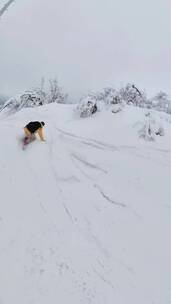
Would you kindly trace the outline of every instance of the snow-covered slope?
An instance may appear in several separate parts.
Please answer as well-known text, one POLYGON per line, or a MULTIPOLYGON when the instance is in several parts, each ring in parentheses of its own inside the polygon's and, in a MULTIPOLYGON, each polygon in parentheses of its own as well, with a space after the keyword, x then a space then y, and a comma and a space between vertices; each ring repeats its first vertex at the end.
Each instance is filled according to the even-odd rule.
POLYGON ((170 185, 171 169, 171 117, 164 114, 156 114, 165 126, 165 137, 157 137, 156 142, 146 142, 139 138, 137 132, 137 122, 143 120, 145 110, 130 107, 115 115, 108 111, 99 112, 91 118, 79 119, 73 113, 73 106, 54 104, 38 108, 26 109, 7 117, 0 115, 0 136, 1 140, 0 159, 0 304, 46 304, 50 303, 73 304, 166 304, 171 302, 170 274, 171 270, 170 258, 171 254, 170 236, 171 228, 171 189, 170 185), (30 145, 24 152, 21 148, 20 141, 23 126, 30 120, 44 120, 46 124, 45 132, 46 142, 42 143, 38 140, 30 145))

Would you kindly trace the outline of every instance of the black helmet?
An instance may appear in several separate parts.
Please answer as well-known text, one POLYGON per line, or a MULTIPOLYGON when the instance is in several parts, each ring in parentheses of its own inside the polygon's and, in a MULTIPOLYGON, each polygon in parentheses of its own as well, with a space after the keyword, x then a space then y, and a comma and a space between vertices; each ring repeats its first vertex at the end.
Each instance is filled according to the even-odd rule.
POLYGON ((41 124, 43 126, 46 124, 42 121, 41 124))

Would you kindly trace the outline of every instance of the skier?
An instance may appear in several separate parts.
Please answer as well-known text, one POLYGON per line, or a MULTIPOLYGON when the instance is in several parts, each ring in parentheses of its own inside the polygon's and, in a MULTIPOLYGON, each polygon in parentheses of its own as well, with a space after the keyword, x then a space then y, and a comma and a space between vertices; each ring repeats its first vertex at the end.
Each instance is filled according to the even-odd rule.
POLYGON ((27 143, 35 139, 36 139, 35 133, 36 134, 37 132, 39 136, 41 141, 45 141, 43 134, 43 128, 45 124, 42 120, 42 122, 36 121, 32 122, 29 122, 24 128, 25 136, 25 140, 24 138, 25 143, 27 143))

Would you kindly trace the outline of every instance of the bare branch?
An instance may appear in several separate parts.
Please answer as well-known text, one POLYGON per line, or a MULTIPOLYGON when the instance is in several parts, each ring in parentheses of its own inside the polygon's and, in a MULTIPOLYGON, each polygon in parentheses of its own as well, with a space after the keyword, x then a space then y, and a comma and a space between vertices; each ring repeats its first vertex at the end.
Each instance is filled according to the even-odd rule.
POLYGON ((7 1, 7 2, 2 8, 1 10, 0 8, 0 19, 4 13, 8 8, 14 1, 15 0, 11 0, 7 1))

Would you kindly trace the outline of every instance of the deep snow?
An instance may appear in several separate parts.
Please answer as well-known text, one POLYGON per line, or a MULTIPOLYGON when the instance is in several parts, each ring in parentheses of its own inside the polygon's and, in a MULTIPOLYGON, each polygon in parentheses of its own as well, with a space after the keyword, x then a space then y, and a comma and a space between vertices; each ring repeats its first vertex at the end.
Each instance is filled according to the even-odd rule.
POLYGON ((165 136, 156 138, 156 142, 146 142, 138 137, 137 126, 144 118, 145 110, 127 106, 121 113, 113 114, 107 110, 96 114, 91 118, 79 119, 73 112, 73 105, 59 105, 55 104, 33 109, 25 109, 10 116, 0 115, 0 136, 1 140, 0 161, 0 304, 45 304, 49 303, 74 304, 171 304, 171 287, 170 283, 171 265, 170 261, 171 253, 170 237, 171 227, 171 189, 170 185, 171 169, 171 116, 160 113, 154 114, 165 126, 165 136), (21 148, 20 141, 22 134, 22 128, 29 120, 42 120, 46 122, 45 133, 46 143, 37 141, 29 145, 24 152, 21 148))

